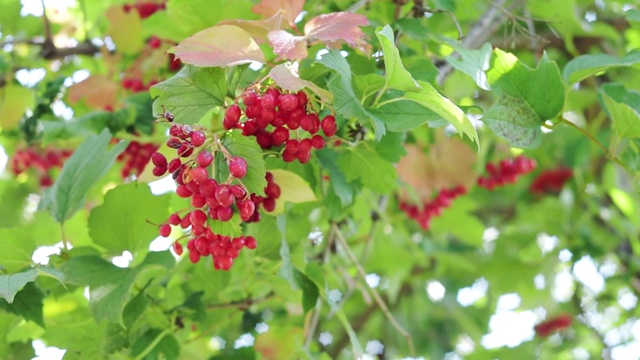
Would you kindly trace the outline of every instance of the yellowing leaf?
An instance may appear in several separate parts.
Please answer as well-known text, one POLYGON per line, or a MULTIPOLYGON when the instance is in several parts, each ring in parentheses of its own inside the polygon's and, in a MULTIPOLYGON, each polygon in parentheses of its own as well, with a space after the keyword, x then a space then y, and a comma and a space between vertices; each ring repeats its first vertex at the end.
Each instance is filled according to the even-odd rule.
POLYGON ((254 62, 264 62, 264 54, 256 42, 247 31, 238 26, 232 25, 219 25, 201 31, 187 38, 171 49, 169 51, 184 63, 202 67, 223 67, 244 64, 254 62))
POLYGON ((284 170, 270 170, 274 178, 274 182, 281 188, 281 195, 276 201, 276 208, 271 214, 276 215, 281 214, 284 210, 285 202, 298 203, 316 201, 317 199, 314 193, 307 182, 298 175, 292 172, 284 170))
POLYGON ((319 97, 324 102, 332 102, 333 98, 333 94, 330 92, 318 86, 314 83, 300 78, 297 73, 296 69, 286 64, 279 64, 270 71, 269 75, 282 89, 295 92, 304 88, 308 88, 319 97))
POLYGON ((118 86, 103 75, 93 75, 88 78, 74 85, 69 88, 69 100, 72 105, 83 99, 91 108, 102 110, 108 105, 112 105, 116 103, 116 97, 118 86))
POLYGON ((126 54, 134 54, 140 51, 144 45, 142 34, 142 26, 140 18, 135 11, 125 12, 121 6, 113 6, 106 11, 106 17, 109 22, 109 26, 107 33, 112 39, 116 46, 118 52, 126 54))
POLYGON ((295 26, 295 18, 302 12, 305 0, 263 0, 252 8, 252 11, 257 14, 264 15, 264 17, 271 17, 281 12, 284 18, 292 28, 295 26))
POLYGON ((5 131, 16 127, 23 115, 26 108, 30 106, 33 101, 32 91, 30 89, 16 85, 8 85, 0 89, 0 127, 5 131))

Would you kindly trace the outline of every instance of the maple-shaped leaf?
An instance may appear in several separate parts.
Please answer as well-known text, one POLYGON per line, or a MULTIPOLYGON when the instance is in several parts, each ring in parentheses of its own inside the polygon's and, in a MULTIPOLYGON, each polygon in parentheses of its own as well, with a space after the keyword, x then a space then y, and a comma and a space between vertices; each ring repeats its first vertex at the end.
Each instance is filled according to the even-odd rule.
POLYGON ((218 23, 218 25, 234 25, 243 29, 248 32, 257 43, 261 44, 267 41, 267 36, 269 32, 282 29, 286 26, 285 11, 279 11, 269 18, 260 20, 248 20, 238 19, 224 20, 218 23))
POLYGON ((279 12, 282 12, 285 19, 291 27, 295 27, 295 18, 302 12, 305 0, 263 0, 252 8, 252 11, 257 14, 262 15, 265 17, 271 17, 279 12))
POLYGON ((232 25, 216 25, 216 26, 203 30, 185 39, 176 46, 167 51, 172 53, 184 63, 202 67, 223 67, 244 64, 254 62, 264 62, 264 54, 256 42, 247 31, 238 26, 232 25))
POLYGON ((308 88, 320 98, 322 102, 331 103, 333 99, 333 94, 310 81, 304 80, 300 78, 297 72, 297 69, 289 64, 279 64, 270 71, 269 75, 282 89, 294 92, 298 91, 304 88, 308 88))
POLYGON ((83 98, 87 105, 95 109, 101 110, 105 109, 108 105, 111 106, 116 103, 116 97, 118 89, 118 85, 117 85, 107 77, 103 75, 93 75, 84 80, 71 86, 68 93, 70 103, 75 104, 83 98))
POLYGON ((268 35, 269 42, 273 49, 274 53, 278 54, 281 59, 302 59, 307 57, 307 37, 303 36, 295 36, 283 30, 270 31, 268 35))
POLYGON ((323 14, 315 17, 308 22, 304 28, 305 35, 310 39, 317 39, 330 46, 341 41, 346 42, 349 46, 354 47, 360 46, 363 40, 364 34, 360 27, 370 24, 368 20, 364 15, 347 12, 335 12, 337 13, 323 14))
POLYGON ((363 15, 345 12, 337 12, 335 13, 325 14, 314 17, 304 26, 305 36, 295 36, 283 30, 279 30, 273 31, 268 34, 269 42, 273 49, 280 59, 295 60, 302 59, 307 57, 307 49, 308 43, 316 40, 321 42, 331 48, 335 47, 341 42, 345 42, 352 47, 359 47, 365 50, 364 33, 359 27, 369 24, 368 19, 363 15))

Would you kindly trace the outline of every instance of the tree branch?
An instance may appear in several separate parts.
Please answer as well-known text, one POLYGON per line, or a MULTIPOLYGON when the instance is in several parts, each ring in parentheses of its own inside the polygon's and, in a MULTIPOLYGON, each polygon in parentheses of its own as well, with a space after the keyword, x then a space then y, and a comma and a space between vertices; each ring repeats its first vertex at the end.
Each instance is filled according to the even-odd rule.
POLYGON ((252 305, 260 303, 265 301, 275 296, 275 292, 271 291, 271 292, 264 296, 259 298, 252 298, 250 297, 246 299, 242 300, 234 301, 227 303, 211 304, 206 306, 207 309, 214 309, 233 308, 246 309, 252 305))

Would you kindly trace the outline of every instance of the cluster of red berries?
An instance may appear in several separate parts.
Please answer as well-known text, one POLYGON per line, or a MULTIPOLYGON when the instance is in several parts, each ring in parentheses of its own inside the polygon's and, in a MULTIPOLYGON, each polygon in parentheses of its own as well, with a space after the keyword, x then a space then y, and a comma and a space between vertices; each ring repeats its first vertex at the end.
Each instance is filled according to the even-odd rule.
POLYGON ((59 149, 53 148, 37 149, 29 147, 24 149, 17 150, 11 159, 10 164, 12 172, 16 175, 22 174, 30 169, 34 169, 38 175, 39 181, 41 187, 48 187, 53 185, 53 181, 50 170, 63 167, 64 161, 72 154, 73 150, 59 149))
POLYGON ((264 149, 283 148, 282 159, 286 162, 297 160, 304 164, 310 160, 312 148, 321 149, 325 146, 326 139, 318 132, 322 129, 326 137, 332 137, 337 131, 336 118, 331 115, 327 115, 321 120, 316 112, 308 111, 308 98, 305 92, 290 93, 284 92, 274 86, 259 94, 252 90, 246 90, 241 96, 245 109, 241 109, 236 103, 226 109, 223 124, 226 130, 237 128, 241 129, 244 136, 255 136, 258 144, 264 149), (309 136, 305 137, 298 130, 303 129, 309 136), (245 118, 241 121, 244 112, 245 118))
POLYGON ((567 314, 563 314, 548 320, 536 325, 534 329, 537 335, 541 337, 546 337, 558 330, 564 329, 569 327, 572 322, 572 316, 567 314))
POLYGON ((135 93, 139 92, 146 91, 152 86, 159 82, 156 80, 152 80, 145 84, 142 79, 133 77, 126 77, 122 79, 121 84, 123 88, 135 93))
POLYGON ((116 159, 124 164, 124 165, 121 171, 121 177, 124 179, 132 175, 138 176, 142 173, 149 162, 152 156, 157 150, 159 146, 153 143, 142 143, 135 141, 131 141, 127 147, 116 159))
POLYGON ((523 156, 519 156, 513 159, 504 159, 497 164, 493 163, 487 163, 485 169, 489 175, 485 177, 479 177, 476 184, 489 190, 493 190, 497 187, 505 186, 507 184, 512 184, 516 182, 519 177, 534 170, 536 166, 536 162, 532 159, 527 158, 523 156))
POLYGON ((533 194, 558 193, 564 185, 573 175, 572 169, 562 167, 561 168, 550 170, 546 170, 540 173, 533 181, 530 186, 530 192, 533 194))
POLYGON ((401 210, 405 212, 407 216, 415 220, 424 230, 428 230, 430 227, 430 222, 433 217, 436 217, 441 215, 443 209, 449 207, 455 198, 464 194, 467 192, 466 187, 459 185, 449 189, 443 189, 439 191, 436 197, 432 200, 424 203, 420 206, 401 201, 399 205, 401 210))
MULTIPOLYGON (((167 221, 160 226, 159 231, 160 235, 166 237, 171 234, 171 225, 179 225, 184 229, 191 227, 191 238, 187 244, 190 260, 195 263, 203 256, 212 255, 215 269, 229 270, 243 246, 253 250, 257 245, 255 238, 242 236, 233 239, 213 232, 209 226, 209 220, 224 222, 230 221, 236 211, 243 222, 254 222, 259 220, 258 206, 262 204, 265 210, 272 211, 275 207, 275 200, 280 196, 281 190, 273 181, 273 176, 270 172, 266 174, 267 185, 265 189, 266 197, 249 194, 241 183, 234 184, 234 180, 245 178, 249 166, 244 158, 230 154, 221 144, 213 142, 212 148, 221 151, 226 158, 230 177, 223 183, 210 176, 210 167, 216 154, 205 149, 206 145, 211 143, 205 131, 188 125, 173 124, 169 131, 172 137, 167 140, 167 146, 176 150, 177 157, 169 161, 165 156, 157 152, 152 155, 151 160, 154 165, 153 174, 160 177, 169 171, 178 185, 176 191, 178 196, 190 199, 191 211, 182 217, 178 214, 172 214, 167 221)), ((176 241, 174 249, 179 255, 182 251, 182 245, 176 241)), ((162 116, 169 121, 174 119, 165 112, 162 116)))
POLYGON ((165 2, 139 2, 133 5, 129 4, 123 5, 123 10, 128 13, 132 10, 137 11, 141 19, 145 19, 153 15, 156 11, 163 10, 166 8, 165 2))

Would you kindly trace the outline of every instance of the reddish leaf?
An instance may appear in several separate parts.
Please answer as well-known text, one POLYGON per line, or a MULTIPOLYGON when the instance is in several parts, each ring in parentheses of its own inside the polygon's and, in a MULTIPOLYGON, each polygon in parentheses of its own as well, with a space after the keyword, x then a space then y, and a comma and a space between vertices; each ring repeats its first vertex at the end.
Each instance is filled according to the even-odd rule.
POLYGON ((253 7, 252 11, 257 14, 264 15, 264 17, 271 17, 279 12, 283 12, 284 19, 288 22, 291 27, 295 27, 295 18, 302 12, 305 0, 264 0, 253 7))
POLYGON ((264 55, 256 42, 249 33, 240 27, 233 25, 219 25, 203 30, 187 38, 171 49, 169 51, 184 63, 202 67, 209 67, 216 66, 221 67, 230 66, 248 63, 255 61, 260 62, 264 62, 264 55))
POLYGON ((346 12, 337 12, 335 13, 325 14, 317 16, 310 20, 304 27, 305 35, 309 38, 317 39, 328 45, 332 45, 337 42, 344 41, 353 48, 361 45, 364 35, 359 26, 364 26, 369 24, 368 20, 365 16, 358 14, 346 12))
POLYGON ((94 75, 74 85, 69 88, 69 103, 74 104, 83 99, 85 100, 86 104, 95 109, 103 110, 107 105, 112 106, 116 103, 116 94, 119 87, 104 75, 94 75))
POLYGON ((269 42, 273 49, 274 53, 278 54, 281 59, 287 59, 291 60, 298 59, 302 59, 307 57, 307 44, 306 37, 302 36, 295 36, 283 30, 275 30, 277 31, 272 31, 268 34, 269 42))
POLYGON ((282 89, 296 92, 304 88, 308 88, 320 98, 322 102, 331 102, 333 98, 332 93, 318 86, 312 82, 302 79, 298 76, 297 69, 285 64, 280 64, 272 69, 269 74, 269 75, 282 89))
POLYGON ((260 44, 267 41, 267 34, 271 31, 284 29, 284 12, 280 11, 269 18, 261 20, 244 20, 240 19, 226 20, 220 22, 219 25, 225 24, 226 25, 234 25, 243 29, 249 33, 258 44, 260 44))

